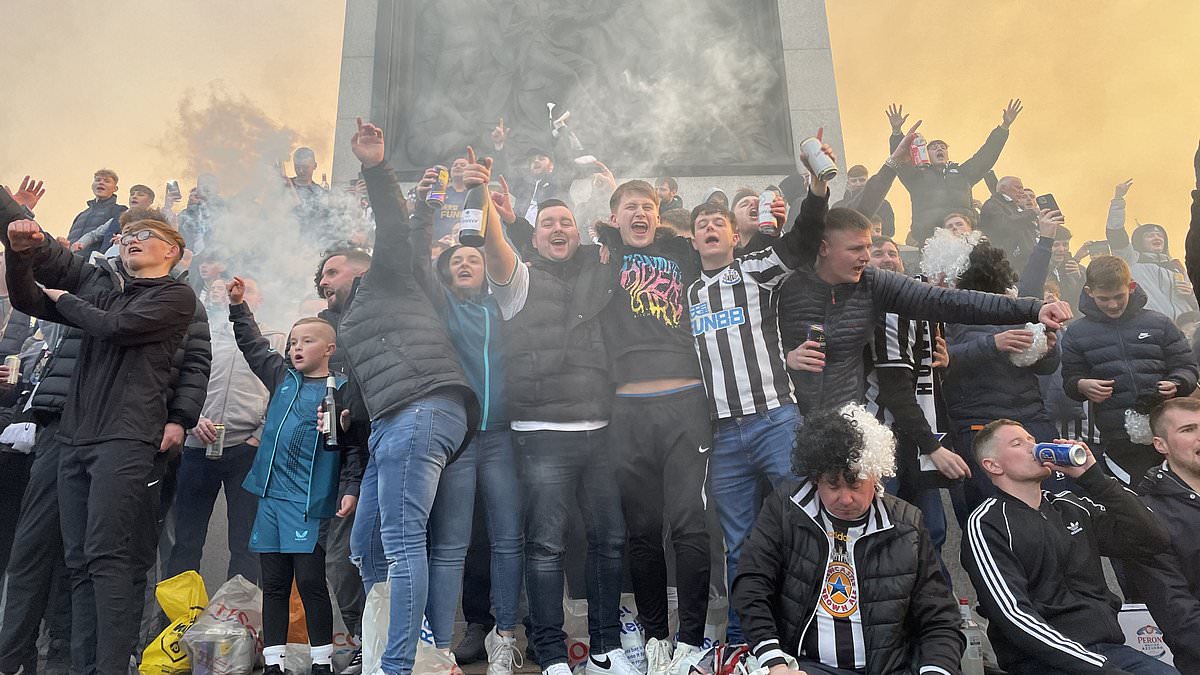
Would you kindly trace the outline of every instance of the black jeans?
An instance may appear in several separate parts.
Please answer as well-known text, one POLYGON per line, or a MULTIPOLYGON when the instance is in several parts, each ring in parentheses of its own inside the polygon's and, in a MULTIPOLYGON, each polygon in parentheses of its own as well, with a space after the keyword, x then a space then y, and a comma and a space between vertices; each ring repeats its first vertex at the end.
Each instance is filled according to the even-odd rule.
POLYGON ((71 630, 70 589, 63 556, 63 542, 59 519, 58 481, 61 444, 54 438, 58 425, 52 424, 39 431, 34 451, 34 461, 30 470, 30 478, 22 500, 18 522, 14 537, 13 552, 7 568, 7 593, 3 616, 3 629, 0 633, 0 672, 14 672, 23 665, 28 673, 37 667, 37 639, 40 625, 45 617, 52 638, 58 640, 69 639, 71 630))
POLYGON ((679 607, 679 641, 692 646, 702 646, 707 613, 710 576, 710 544, 705 515, 707 505, 706 480, 713 439, 707 396, 702 385, 662 395, 616 397, 611 414, 610 439, 628 534, 629 560, 639 618, 645 628, 647 638, 669 638, 667 591, 668 581, 663 528, 664 516, 671 529, 679 607))
POLYGON ((566 545, 570 499, 575 499, 581 509, 588 540, 586 577, 590 647, 597 655, 620 647, 619 614, 625 532, 619 495, 606 454, 608 449, 606 429, 572 432, 546 431, 514 432, 514 441, 522 493, 525 528, 525 582, 533 631, 532 639, 541 669, 568 661, 563 626, 563 555, 566 545))
POLYGON ((60 459, 59 495, 60 515, 66 563, 72 578, 72 605, 76 628, 72 632, 72 670, 78 673, 97 672, 103 675, 126 675, 137 637, 138 626, 132 622, 134 602, 141 603, 142 597, 133 598, 131 538, 138 511, 145 503, 148 478, 153 474, 158 447, 147 443, 123 440, 78 446, 64 445, 60 459))
POLYGON ((186 570, 199 570, 213 509, 219 492, 224 489, 227 507, 227 524, 229 556, 227 579, 239 574, 254 584, 259 580, 259 563, 257 554, 249 551, 248 546, 257 505, 257 496, 241 487, 250 469, 258 448, 244 443, 224 449, 221 459, 213 460, 205 458, 205 448, 184 447, 178 473, 175 507, 175 541, 165 568, 164 578, 170 578, 186 570))
POLYGON ((332 609, 325 578, 326 560, 324 549, 318 544, 312 553, 260 553, 261 578, 263 593, 263 644, 268 647, 286 645, 290 613, 290 600, 293 578, 303 603, 310 646, 324 646, 332 643, 333 624, 332 609))

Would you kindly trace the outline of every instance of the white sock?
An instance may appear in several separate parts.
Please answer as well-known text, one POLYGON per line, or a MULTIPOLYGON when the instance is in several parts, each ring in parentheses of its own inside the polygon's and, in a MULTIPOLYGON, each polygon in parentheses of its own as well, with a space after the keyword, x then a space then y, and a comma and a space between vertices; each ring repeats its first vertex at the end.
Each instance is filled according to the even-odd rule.
POLYGON ((264 647, 263 652, 265 666, 270 666, 275 665, 282 668, 284 664, 285 658, 286 645, 278 645, 272 646, 264 647))
POLYGON ((310 646, 311 663, 315 664, 332 665, 333 644, 328 644, 321 646, 310 646))

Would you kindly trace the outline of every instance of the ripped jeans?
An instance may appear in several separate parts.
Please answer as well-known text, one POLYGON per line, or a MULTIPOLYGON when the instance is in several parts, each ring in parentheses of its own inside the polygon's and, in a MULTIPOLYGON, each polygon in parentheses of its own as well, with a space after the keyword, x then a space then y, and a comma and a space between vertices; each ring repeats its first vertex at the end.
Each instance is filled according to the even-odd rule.
POLYGON ((390 614, 387 644, 380 667, 389 675, 408 675, 412 672, 422 619, 427 600, 429 564, 426 547, 427 525, 441 473, 467 433, 466 414, 460 395, 455 394, 435 394, 416 401, 402 409, 373 422, 369 444, 370 458, 360 487, 360 499, 351 535, 351 559, 358 566, 367 592, 373 584, 390 580, 390 614))

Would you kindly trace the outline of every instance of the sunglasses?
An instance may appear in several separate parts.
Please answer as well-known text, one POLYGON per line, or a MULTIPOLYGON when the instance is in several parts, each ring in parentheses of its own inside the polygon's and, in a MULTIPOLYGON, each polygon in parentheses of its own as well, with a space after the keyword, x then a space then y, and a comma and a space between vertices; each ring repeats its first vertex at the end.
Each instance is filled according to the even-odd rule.
POLYGON ((120 245, 127 246, 131 244, 135 241, 146 241, 151 238, 155 238, 168 244, 174 246, 175 244, 153 230, 145 229, 122 236, 119 241, 120 245))

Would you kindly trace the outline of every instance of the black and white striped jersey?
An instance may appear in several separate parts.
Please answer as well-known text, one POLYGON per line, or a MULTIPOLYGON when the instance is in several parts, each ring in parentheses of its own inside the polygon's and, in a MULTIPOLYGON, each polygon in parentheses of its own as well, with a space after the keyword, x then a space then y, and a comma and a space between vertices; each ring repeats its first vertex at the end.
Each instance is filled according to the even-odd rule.
MULTIPOLYGON (((904 318, 889 312, 877 326, 873 342, 866 350, 866 408, 882 423, 893 427, 897 421, 892 411, 881 405, 877 370, 884 368, 904 368, 913 374, 914 397, 924 416, 930 431, 939 444, 943 444, 950 431, 949 419, 941 389, 941 378, 932 365, 933 343, 936 328, 929 321, 904 318)), ((919 463, 921 471, 936 471, 936 467, 926 455, 921 454, 919 463)))
POLYGON ((709 394, 711 414, 715 420, 764 412, 795 401, 791 380, 787 372, 778 323, 776 291, 792 271, 772 247, 743 255, 722 269, 703 272, 688 290, 691 326, 705 384, 709 394))

